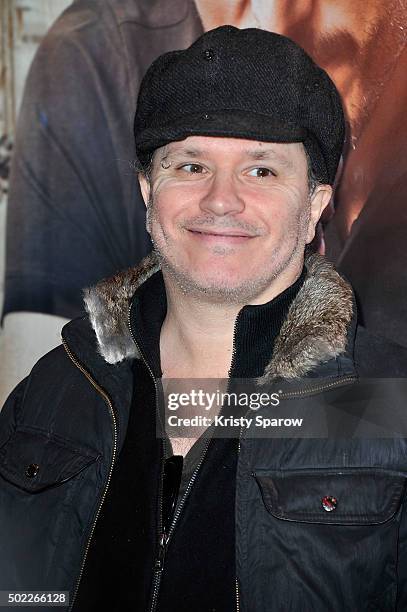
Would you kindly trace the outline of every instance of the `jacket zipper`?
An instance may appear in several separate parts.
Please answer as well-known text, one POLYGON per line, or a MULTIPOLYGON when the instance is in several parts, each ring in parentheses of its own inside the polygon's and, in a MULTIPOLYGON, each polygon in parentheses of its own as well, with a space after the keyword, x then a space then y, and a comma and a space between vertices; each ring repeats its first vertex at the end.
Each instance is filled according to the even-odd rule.
MULTIPOLYGON (((161 579, 163 568, 166 543, 166 535, 163 529, 162 522, 162 497, 163 485, 164 463, 162 464, 159 497, 159 529, 158 552, 153 569, 153 583, 150 609, 151 611, 156 609, 156 605, 161 579)), ((164 438, 163 440, 163 450, 164 448, 164 438)))
MULTIPOLYGON (((200 468, 206 455, 211 439, 212 438, 208 438, 198 463, 188 483, 187 487, 181 500, 177 507, 172 521, 167 533, 165 533, 162 523, 162 506, 163 474, 164 470, 162 465, 159 499, 159 527, 158 554, 154 566, 153 588, 149 612, 155 612, 156 610, 159 591, 164 565, 165 556, 170 539, 189 493, 195 481, 200 468)), ((156 410, 157 418, 159 418, 158 404, 157 399, 157 387, 155 377, 138 344, 131 327, 131 304, 128 310, 128 327, 133 340, 142 360, 154 382, 156 399, 156 410)), ((228 373, 230 374, 236 353, 233 341, 232 362, 228 373)), ((236 580, 236 595, 237 599, 236 610, 239 612, 238 588, 237 577, 236 580)), ((236 318, 234 329, 234 338, 236 329, 236 318)), ((166 441, 163 437, 163 446, 166 441)))
POLYGON ((71 604, 68 611, 72 610, 73 605, 78 592, 80 582, 82 577, 87 556, 91 541, 101 508, 105 499, 111 479, 117 448, 117 423, 113 408, 112 402, 106 393, 97 383, 86 369, 80 364, 72 353, 63 337, 62 339, 62 343, 68 356, 75 366, 82 372, 92 385, 103 398, 109 408, 113 425, 113 449, 111 463, 107 481, 100 503, 98 507, 86 546, 78 579, 77 580, 71 604))
MULTIPOLYGON (((151 601, 150 612, 155 612, 157 604, 159 589, 164 566, 165 557, 168 545, 183 507, 196 478, 205 456, 211 439, 209 438, 201 455, 199 462, 194 471, 188 484, 184 494, 177 508, 167 534, 162 529, 159 544, 159 551, 156 563, 156 573, 154 579, 153 593, 151 601)), ((161 504, 161 517, 162 515, 162 502, 161 504)))
MULTIPOLYGON (((151 601, 149 611, 153 612, 156 608, 157 599, 160 585, 166 547, 167 541, 167 537, 163 529, 162 518, 163 491, 164 462, 162 459, 159 494, 159 504, 158 553, 153 568, 153 583, 151 601)), ((149 373, 154 385, 155 393, 155 407, 157 423, 161 422, 158 407, 158 393, 156 380, 153 372, 150 366, 144 356, 133 333, 131 325, 131 313, 132 303, 129 304, 127 319, 128 326, 131 336, 141 358, 149 373)), ((164 457, 165 443, 165 439, 163 436, 162 443, 163 458, 164 457)))
MULTIPOLYGON (((236 350, 236 334, 238 322, 240 315, 240 310, 234 322, 233 336, 232 351, 231 362, 228 373, 229 381, 233 370, 235 364, 236 350)), ((235 586, 236 608, 236 612, 240 612, 240 598, 238 578, 236 573, 235 578, 235 586)), ((240 434, 239 436, 238 451, 238 457, 240 450, 240 434)), ((229 391, 229 382, 228 383, 228 387, 227 391, 229 391)))
POLYGON ((280 398, 286 398, 299 397, 306 394, 311 393, 318 392, 333 388, 345 384, 349 382, 353 382, 357 380, 357 376, 348 375, 350 376, 345 376, 337 380, 322 385, 318 387, 311 387, 308 389, 300 389, 296 391, 280 393, 280 398))

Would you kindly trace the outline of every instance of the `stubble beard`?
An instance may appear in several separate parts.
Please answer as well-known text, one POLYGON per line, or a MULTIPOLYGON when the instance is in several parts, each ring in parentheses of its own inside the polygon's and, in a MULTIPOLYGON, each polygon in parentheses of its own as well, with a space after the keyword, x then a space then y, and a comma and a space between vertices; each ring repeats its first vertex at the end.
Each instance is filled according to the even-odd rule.
MULTIPOLYGON (((165 232, 161 225, 162 240, 157 239, 154 235, 153 230, 154 224, 159 225, 159 221, 156 214, 153 197, 150 197, 147 207, 146 227, 151 239, 154 250, 160 263, 163 274, 173 281, 177 289, 184 295, 193 296, 204 302, 221 305, 236 305, 249 304, 262 293, 280 276, 299 254, 299 251, 303 257, 305 247, 303 243, 304 228, 309 219, 309 214, 302 214, 296 218, 288 232, 288 240, 294 239, 294 247, 283 258, 279 257, 279 247, 277 246, 271 254, 270 259, 272 271, 259 275, 255 278, 247 279, 232 287, 222 285, 221 281, 217 282, 200 283, 191 273, 190 269, 171 257, 171 253, 176 253, 177 245, 165 232)), ((225 255, 228 250, 218 246, 217 251, 219 256, 225 255)))

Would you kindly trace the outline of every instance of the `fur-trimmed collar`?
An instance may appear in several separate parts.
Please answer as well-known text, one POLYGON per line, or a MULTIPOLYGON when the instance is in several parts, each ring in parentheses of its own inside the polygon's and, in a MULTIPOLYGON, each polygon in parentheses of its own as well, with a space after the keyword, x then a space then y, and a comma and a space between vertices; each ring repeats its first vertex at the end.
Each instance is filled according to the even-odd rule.
MULTIPOLYGON (((313 254, 306 257, 305 261, 307 272, 305 281, 293 301, 275 343, 272 358, 259 382, 266 382, 276 377, 291 379, 304 376, 310 372, 319 364, 336 357, 345 351, 347 340, 347 332, 353 313, 353 296, 351 288, 340 276, 326 259, 319 255, 313 254)), ((129 269, 97 284, 83 292, 85 305, 97 338, 99 352, 108 363, 115 364, 125 359, 140 358, 130 332, 128 322, 128 313, 131 299, 137 288, 151 276, 160 269, 156 256, 150 253, 137 267, 129 269)))

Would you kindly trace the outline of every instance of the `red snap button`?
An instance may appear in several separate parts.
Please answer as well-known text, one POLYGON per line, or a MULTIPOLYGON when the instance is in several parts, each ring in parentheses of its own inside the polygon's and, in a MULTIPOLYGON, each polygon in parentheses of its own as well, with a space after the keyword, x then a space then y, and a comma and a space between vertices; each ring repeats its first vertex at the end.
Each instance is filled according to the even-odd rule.
POLYGON ((335 497, 331 496, 324 496, 321 501, 323 507, 325 511, 330 512, 334 510, 337 506, 337 500, 335 497))

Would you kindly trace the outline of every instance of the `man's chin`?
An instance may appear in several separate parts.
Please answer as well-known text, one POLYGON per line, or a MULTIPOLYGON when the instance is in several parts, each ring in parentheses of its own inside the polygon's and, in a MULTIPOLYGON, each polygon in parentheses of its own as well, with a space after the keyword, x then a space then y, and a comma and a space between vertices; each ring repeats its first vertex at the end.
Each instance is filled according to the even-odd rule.
POLYGON ((184 265, 165 256, 155 247, 166 282, 186 295, 195 296, 203 301, 222 304, 248 304, 269 287, 274 278, 269 268, 267 272, 267 276, 255 277, 252 272, 252 268, 243 270, 244 263, 240 260, 238 264, 222 266, 220 262, 216 265, 206 265, 198 266, 189 261, 184 265))
POLYGON ((186 288, 184 284, 183 286, 184 291, 189 295, 194 295, 202 301, 219 304, 239 304, 246 303, 252 299, 253 299, 253 292, 248 290, 248 287, 243 285, 223 285, 204 283, 191 283, 186 288))
POLYGON ((251 301, 269 285, 270 280, 262 279, 242 278, 234 279, 229 275, 213 277, 185 274, 177 270, 172 269, 169 275, 181 291, 186 295, 195 296, 203 301, 220 304, 243 304, 251 301))

